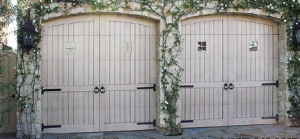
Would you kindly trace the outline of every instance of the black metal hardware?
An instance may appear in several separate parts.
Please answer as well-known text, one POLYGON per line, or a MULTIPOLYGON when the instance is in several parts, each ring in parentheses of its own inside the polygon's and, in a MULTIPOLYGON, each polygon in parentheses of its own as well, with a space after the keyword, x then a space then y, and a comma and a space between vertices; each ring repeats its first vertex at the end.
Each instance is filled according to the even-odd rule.
POLYGON ((229 89, 234 89, 234 86, 231 82, 229 85, 229 89))
POLYGON ((180 88, 194 88, 194 85, 180 85, 180 88))
POLYGON ((224 89, 227 90, 228 90, 228 84, 226 82, 224 85, 224 89))
POLYGON ((153 84, 153 87, 137 87, 137 89, 153 89, 153 91, 156 91, 156 84, 153 84))
POLYGON ((101 86, 100 91, 101 93, 105 93, 105 87, 101 86))
POLYGON ((42 92, 40 93, 44 94, 44 92, 52 92, 61 91, 61 89, 44 89, 42 86, 42 92))
POLYGON ((188 123, 195 122, 193 120, 182 120, 181 123, 188 123))
POLYGON ((16 96, 14 93, 11 97, 10 95, 11 98, 15 98, 16 96))
POLYGON ((279 118, 279 115, 277 113, 276 116, 263 117, 260 119, 276 119, 277 122, 279 118))
POLYGON ((42 127, 41 128, 43 132, 45 128, 61 128, 61 125, 54 125, 44 126, 43 122, 42 125, 42 127))
POLYGON ((275 85, 278 89, 279 85, 279 81, 278 80, 274 83, 262 83, 262 86, 269 85, 275 85))
POLYGON ((96 87, 95 86, 94 93, 99 93, 99 89, 100 88, 96 87))
POLYGON ((150 124, 152 124, 155 128, 156 126, 156 120, 154 118, 153 122, 149 122, 137 123, 137 125, 150 124))

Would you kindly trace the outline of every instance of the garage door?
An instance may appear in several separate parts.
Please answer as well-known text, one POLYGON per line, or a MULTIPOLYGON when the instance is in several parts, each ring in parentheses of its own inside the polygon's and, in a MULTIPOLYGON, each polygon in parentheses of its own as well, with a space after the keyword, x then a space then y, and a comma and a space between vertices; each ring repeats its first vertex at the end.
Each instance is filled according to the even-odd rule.
POLYGON ((156 23, 151 21, 127 16, 107 15, 85 15, 53 20, 45 23, 44 30, 45 30, 42 49, 42 83, 45 89, 42 99, 42 121, 46 127, 44 132, 52 133, 113 131, 128 130, 154 129, 152 125, 143 123, 152 122, 156 116, 156 97, 155 93, 151 87, 156 83, 156 69, 157 64, 156 45, 156 23), (61 125, 61 128, 46 128, 52 125, 61 125))
POLYGON ((275 84, 278 79, 278 25, 270 21, 263 19, 244 16, 226 16, 216 15, 184 20, 182 23, 183 53, 181 59, 184 70, 182 78, 181 101, 182 110, 181 117, 183 122, 182 127, 220 126, 235 125, 262 124, 272 124, 277 122, 273 119, 262 119, 276 116, 278 111, 277 90, 275 84))

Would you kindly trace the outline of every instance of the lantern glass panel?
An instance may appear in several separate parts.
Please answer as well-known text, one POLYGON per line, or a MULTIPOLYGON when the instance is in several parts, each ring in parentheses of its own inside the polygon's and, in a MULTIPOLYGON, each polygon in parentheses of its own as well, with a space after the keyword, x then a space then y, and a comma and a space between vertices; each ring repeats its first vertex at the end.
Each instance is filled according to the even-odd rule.
POLYGON ((34 33, 35 32, 31 31, 29 33, 29 43, 32 44, 33 44, 33 37, 34 33))
POLYGON ((23 44, 27 44, 27 42, 28 36, 26 31, 23 31, 23 44))
POLYGON ((296 41, 299 46, 300 42, 300 29, 295 31, 296 41))

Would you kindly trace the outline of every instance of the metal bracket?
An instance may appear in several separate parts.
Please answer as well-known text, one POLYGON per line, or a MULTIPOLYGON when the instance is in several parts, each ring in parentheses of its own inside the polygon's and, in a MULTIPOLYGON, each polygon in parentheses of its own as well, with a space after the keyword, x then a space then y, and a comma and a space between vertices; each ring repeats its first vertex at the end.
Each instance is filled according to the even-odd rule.
POLYGON ((180 85, 180 88, 194 88, 194 85, 180 85))
POLYGON ((279 119, 279 115, 277 113, 276 116, 264 117, 260 118, 263 119, 276 119, 277 122, 279 119))
POLYGON ((274 83, 262 83, 262 86, 269 85, 275 85, 278 89, 279 85, 279 81, 278 80, 274 83))
POLYGON ((191 123, 195 121, 192 120, 182 120, 181 123, 191 123))
POLYGON ((155 128, 156 126, 156 120, 154 118, 153 122, 149 122, 137 123, 137 125, 150 124, 152 124, 155 128))
POLYGON ((156 84, 153 84, 153 87, 137 87, 137 89, 153 89, 154 93, 156 90, 156 84))
POLYGON ((44 92, 54 92, 61 91, 61 89, 44 89, 44 87, 42 87, 41 91, 42 89, 41 93, 44 94, 44 92))
POLYGON ((41 131, 42 130, 43 132, 45 128, 61 128, 61 125, 56 125, 44 126, 44 123, 42 123, 41 131))

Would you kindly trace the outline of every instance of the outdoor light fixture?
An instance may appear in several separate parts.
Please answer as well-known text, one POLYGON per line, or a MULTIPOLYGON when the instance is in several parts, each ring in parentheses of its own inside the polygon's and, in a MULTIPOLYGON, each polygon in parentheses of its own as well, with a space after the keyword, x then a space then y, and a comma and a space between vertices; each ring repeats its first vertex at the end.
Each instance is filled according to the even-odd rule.
POLYGON ((35 28, 33 24, 31 23, 30 18, 30 9, 28 9, 28 16, 27 20, 21 29, 22 33, 23 41, 23 50, 27 50, 28 55, 30 53, 28 52, 32 49, 34 41, 34 36, 35 28))
POLYGON ((294 45, 297 50, 299 50, 300 42, 300 24, 299 24, 295 26, 293 30, 294 39, 293 40, 294 45))

